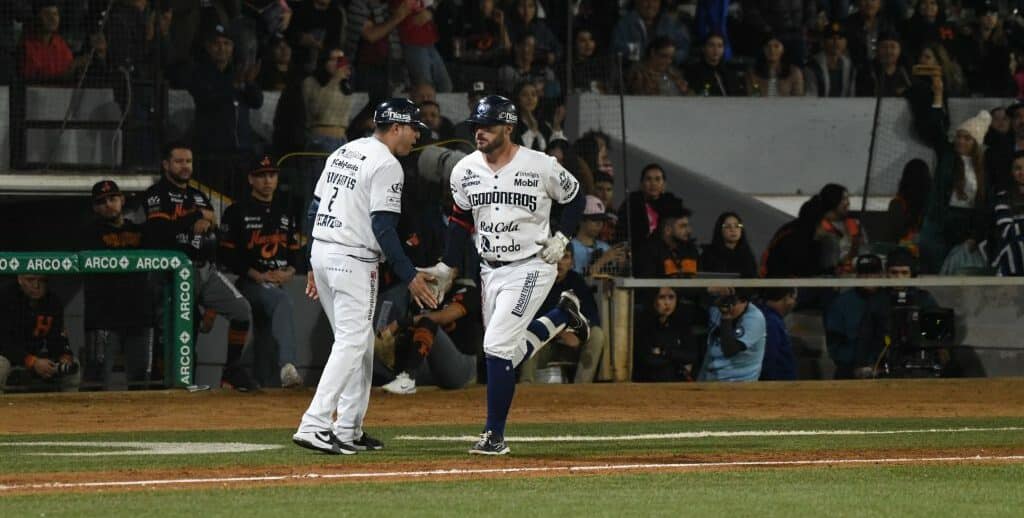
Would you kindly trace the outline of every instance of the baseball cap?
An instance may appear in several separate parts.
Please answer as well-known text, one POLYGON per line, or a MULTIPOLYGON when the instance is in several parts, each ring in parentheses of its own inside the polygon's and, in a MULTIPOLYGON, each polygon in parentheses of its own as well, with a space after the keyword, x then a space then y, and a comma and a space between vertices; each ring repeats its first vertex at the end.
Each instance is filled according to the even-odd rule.
POLYGON ((281 169, 277 167, 276 162, 270 154, 262 154, 255 158, 249 168, 248 174, 253 175, 269 172, 279 173, 281 169))
POLYGON ((591 195, 586 195, 586 202, 583 214, 583 218, 594 219, 607 219, 606 209, 602 201, 597 196, 591 195))
POLYGON ((112 196, 123 195, 117 184, 111 180, 104 180, 93 184, 91 192, 93 201, 97 201, 112 196))
POLYGON ((232 32, 228 28, 221 24, 216 24, 208 27, 204 35, 204 41, 211 41, 216 38, 221 37, 234 40, 232 32))
POLYGON ((883 265, 882 260, 879 256, 872 254, 862 254, 855 258, 854 263, 856 274, 880 274, 883 270, 883 265))
POLYGON ((420 119, 421 115, 420 108, 411 100, 404 98, 391 98, 380 103, 376 108, 374 114, 374 123, 379 125, 382 124, 393 123, 410 125, 415 128, 429 131, 429 128, 420 119))

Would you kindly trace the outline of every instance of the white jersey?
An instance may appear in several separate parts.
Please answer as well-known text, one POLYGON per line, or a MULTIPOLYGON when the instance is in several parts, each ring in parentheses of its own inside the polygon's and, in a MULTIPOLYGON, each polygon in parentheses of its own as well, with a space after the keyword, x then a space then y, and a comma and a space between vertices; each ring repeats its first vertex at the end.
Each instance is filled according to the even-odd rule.
POLYGON ((465 157, 456 164, 451 175, 450 184, 455 204, 463 210, 471 211, 476 224, 475 243, 482 260, 510 262, 535 256, 543 248, 535 242, 550 237, 550 213, 552 200, 563 205, 575 197, 579 189, 579 182, 551 156, 519 146, 511 161, 495 173, 487 164, 484 154, 478 150, 465 157))
POLYGON ((404 175, 400 164, 384 143, 373 136, 352 141, 333 152, 328 158, 314 191, 315 198, 320 200, 311 235, 317 240, 339 244, 355 248, 366 248, 379 258, 382 252, 371 227, 371 213, 381 211, 400 213, 404 175))

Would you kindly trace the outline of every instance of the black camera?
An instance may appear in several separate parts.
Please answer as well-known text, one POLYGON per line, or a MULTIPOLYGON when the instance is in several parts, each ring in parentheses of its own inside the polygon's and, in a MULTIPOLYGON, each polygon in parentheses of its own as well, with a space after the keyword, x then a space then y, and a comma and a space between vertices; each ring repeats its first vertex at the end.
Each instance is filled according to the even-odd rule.
POLYGON ((886 361, 886 374, 899 377, 940 377, 944 367, 940 350, 952 347, 955 337, 955 315, 953 309, 936 307, 923 308, 919 306, 919 291, 913 288, 893 288, 890 293, 890 307, 888 337, 890 341, 886 361))

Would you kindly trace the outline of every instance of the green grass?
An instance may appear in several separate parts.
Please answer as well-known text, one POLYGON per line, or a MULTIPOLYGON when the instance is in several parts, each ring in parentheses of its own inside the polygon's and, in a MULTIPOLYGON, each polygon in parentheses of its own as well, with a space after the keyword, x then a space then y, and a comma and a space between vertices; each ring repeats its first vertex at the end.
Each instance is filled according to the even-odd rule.
POLYGON ((1020 482, 1024 477, 1024 465, 933 465, 756 470, 596 476, 598 475, 431 482, 388 482, 335 485, 326 484, 235 489, 176 490, 20 496, 0 499, 0 509, 4 516, 248 516, 357 516, 361 517, 462 516, 708 516, 755 516, 760 517, 818 515, 843 516, 1017 516, 1024 505, 1020 482))
MULTIPOLYGON (((994 419, 918 419, 741 421, 656 423, 597 423, 512 425, 508 431, 514 456, 537 459, 573 459, 646 456, 657 455, 685 458, 705 454, 760 454, 770 452, 909 449, 936 448, 975 448, 1018 446, 1024 444, 1024 431, 907 434, 901 435, 708 438, 641 441, 535 443, 515 443, 515 435, 614 435, 711 430, 785 430, 864 429, 871 430, 976 427, 1024 427, 1023 418, 998 418, 994 419)), ((105 441, 246 442, 282 445, 281 449, 237 454, 69 457, 42 457, 26 455, 29 447, 0 445, 0 475, 36 472, 102 471, 128 469, 249 467, 272 466, 307 467, 330 466, 340 463, 387 467, 388 463, 444 460, 449 459, 466 460, 469 443, 398 441, 396 435, 473 435, 477 430, 462 426, 419 426, 370 430, 386 442, 385 451, 342 458, 324 455, 294 447, 290 441, 292 430, 260 430, 34 435, 0 436, 0 443, 39 441, 105 441)), ((47 447, 46 451, 89 451, 83 448, 47 447)))

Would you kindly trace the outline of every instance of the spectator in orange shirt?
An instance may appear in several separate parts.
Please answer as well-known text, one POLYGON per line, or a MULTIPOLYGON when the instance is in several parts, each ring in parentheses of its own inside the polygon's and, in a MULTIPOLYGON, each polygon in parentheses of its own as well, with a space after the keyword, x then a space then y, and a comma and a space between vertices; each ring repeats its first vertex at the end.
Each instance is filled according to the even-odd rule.
POLYGON ((57 0, 44 0, 36 3, 34 11, 36 17, 31 28, 25 34, 20 45, 19 72, 22 78, 35 80, 60 79, 70 77, 77 65, 68 44, 59 33, 60 19, 60 12, 57 0))

